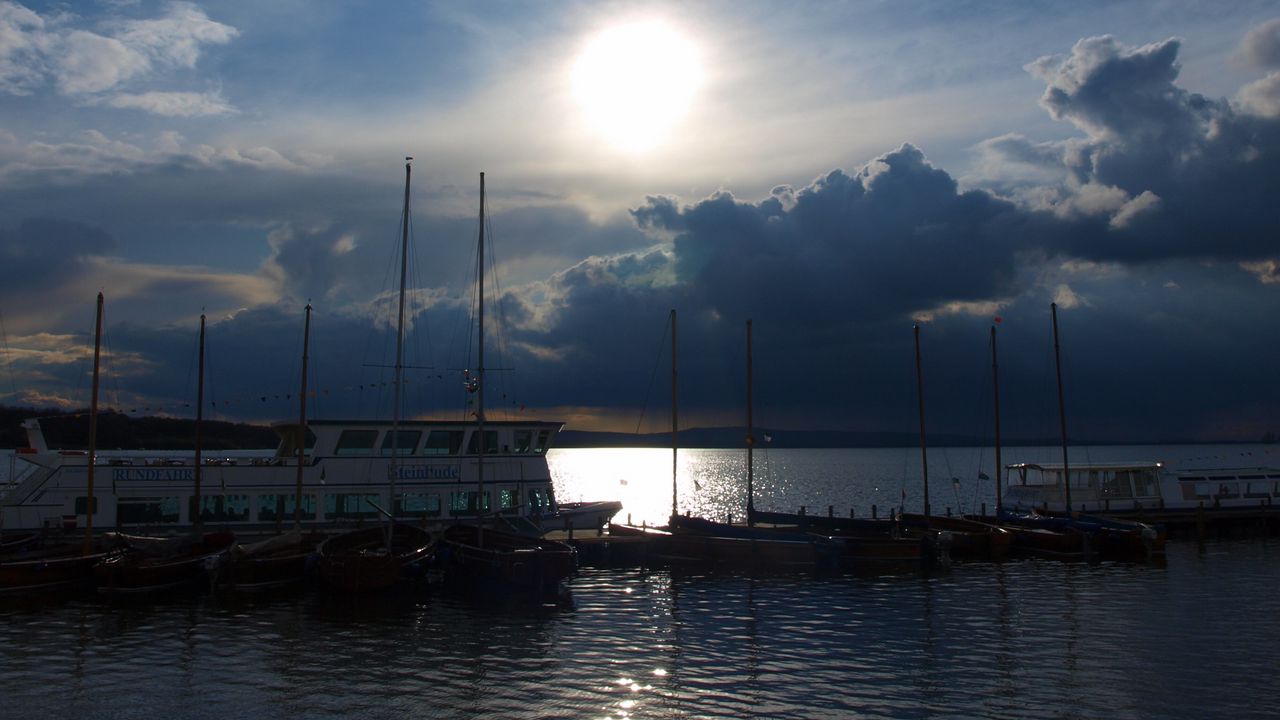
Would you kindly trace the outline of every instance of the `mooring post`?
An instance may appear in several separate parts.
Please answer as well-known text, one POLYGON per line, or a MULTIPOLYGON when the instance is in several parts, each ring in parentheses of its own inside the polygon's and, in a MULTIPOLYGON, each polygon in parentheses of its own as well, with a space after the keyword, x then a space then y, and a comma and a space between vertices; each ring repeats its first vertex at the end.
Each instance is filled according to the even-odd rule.
POLYGON ((871 507, 871 519, 878 519, 878 512, 877 507, 874 503, 871 507))

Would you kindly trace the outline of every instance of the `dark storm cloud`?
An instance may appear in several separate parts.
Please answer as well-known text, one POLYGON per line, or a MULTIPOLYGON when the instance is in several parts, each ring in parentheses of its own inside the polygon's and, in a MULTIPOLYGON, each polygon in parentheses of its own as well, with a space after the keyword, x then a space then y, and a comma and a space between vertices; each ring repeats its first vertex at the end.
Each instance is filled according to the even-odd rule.
POLYGON ((15 229, 0 228, 0 256, 5 260, 0 266, 0 280, 9 288, 35 288, 47 283, 50 277, 62 277, 68 273, 68 266, 81 265, 92 258, 106 255, 117 247, 111 235, 101 229, 78 222, 45 218, 30 218, 20 222, 15 229))
POLYGON ((640 227, 674 235, 675 274, 701 304, 764 318, 793 318, 793 323, 822 325, 908 314, 947 301, 973 301, 1005 294, 1014 280, 1016 242, 1030 224, 1030 217, 1011 203, 981 191, 960 192, 949 174, 930 165, 918 149, 908 145, 874 160, 852 177, 837 169, 795 193, 781 189, 759 203, 740 202, 726 192, 681 209, 669 198, 653 198, 633 212, 640 227), (926 268, 913 261, 924 256, 932 259, 926 268))
POLYGON ((1063 184, 1050 192, 1037 188, 1047 208, 1085 224, 1064 237, 1061 253, 1100 261, 1149 262, 1179 258, 1201 258, 1244 261, 1273 256, 1276 250, 1269 218, 1272 201, 1280 187, 1280 121, 1236 112, 1226 100, 1211 100, 1177 86, 1179 41, 1172 39, 1132 49, 1106 36, 1078 41, 1069 56, 1041 58, 1027 68, 1048 84, 1041 102, 1055 118, 1068 121, 1087 134, 1087 139, 1037 146, 1011 136, 983 146, 1013 163, 1031 163, 1041 170, 1049 170, 1054 153, 1060 153, 1063 184))

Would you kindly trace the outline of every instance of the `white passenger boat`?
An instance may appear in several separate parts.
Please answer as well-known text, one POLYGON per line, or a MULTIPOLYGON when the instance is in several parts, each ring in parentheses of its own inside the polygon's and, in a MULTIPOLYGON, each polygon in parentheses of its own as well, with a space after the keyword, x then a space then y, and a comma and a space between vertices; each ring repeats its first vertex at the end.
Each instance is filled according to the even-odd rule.
MULTIPOLYGON (((1069 465, 1071 510, 1083 512, 1122 515, 1156 511, 1165 512, 1188 511, 1199 509, 1247 509, 1270 508, 1280 500, 1280 468, 1192 469, 1171 469, 1158 462, 1136 463, 1074 464, 1069 465)), ((1017 463, 1006 467, 1006 483, 1002 499, 1005 508, 1062 511, 1066 509, 1062 464, 1017 463)))
MULTIPOLYGON (((541 534, 550 530, 600 528, 622 507, 617 501, 560 506, 555 498, 546 454, 563 424, 558 422, 488 421, 484 426, 483 486, 478 478, 480 434, 475 423, 401 420, 394 436, 391 422, 309 420, 303 433, 296 421, 273 426, 282 440, 273 455, 203 459, 200 517, 206 526, 226 527, 241 536, 273 532, 293 522, 296 492, 296 443, 304 441, 302 526, 324 531, 380 521, 383 509, 399 520, 435 528, 481 518, 506 523, 526 534, 541 534), (389 496, 389 473, 395 469, 395 502, 389 496)), ((133 531, 190 527, 194 518, 194 458, 118 455, 97 458, 93 528, 100 530, 133 531)), ((86 527, 88 453, 49 450, 37 419, 25 421, 29 447, 17 449, 16 474, 0 490, 0 528, 7 530, 86 527)))

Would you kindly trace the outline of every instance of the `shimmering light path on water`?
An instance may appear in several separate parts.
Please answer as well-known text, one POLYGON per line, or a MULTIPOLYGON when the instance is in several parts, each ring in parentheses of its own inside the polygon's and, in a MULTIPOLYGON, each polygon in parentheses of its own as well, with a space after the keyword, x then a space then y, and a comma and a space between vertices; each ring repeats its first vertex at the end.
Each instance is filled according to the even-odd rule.
POLYGON ((963 565, 929 576, 849 577, 768 577, 628 569, 584 569, 565 600, 547 605, 517 598, 483 599, 438 591, 355 601, 308 590, 248 600, 210 595, 117 605, 94 599, 0 606, 0 695, 4 717, 151 718, 390 718, 979 717, 1273 717, 1280 698, 1273 671, 1280 663, 1280 540, 1172 544, 1167 564, 1073 565, 1034 561, 963 565))

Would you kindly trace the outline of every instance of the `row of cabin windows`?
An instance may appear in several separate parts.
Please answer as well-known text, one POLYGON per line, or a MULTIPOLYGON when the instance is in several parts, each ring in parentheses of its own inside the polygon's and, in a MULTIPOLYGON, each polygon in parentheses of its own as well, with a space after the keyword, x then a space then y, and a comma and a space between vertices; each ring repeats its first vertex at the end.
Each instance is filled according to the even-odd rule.
MULTIPOLYGON (((251 508, 256 505, 258 523, 293 520, 295 509, 295 494, 251 495, 207 495, 200 498, 200 517, 203 522, 247 522, 251 520, 251 508)), ((180 497, 134 497, 119 499, 117 506, 117 523, 122 525, 178 523, 180 497)), ((336 493, 323 495, 325 520, 378 518, 382 515, 382 495, 375 493, 336 493)), ((442 493, 402 493, 397 495, 394 512, 396 517, 442 517, 442 493)), ((474 490, 450 491, 447 496, 448 516, 462 516, 489 512, 492 507, 491 493, 474 490)), ((534 514, 551 512, 554 500, 547 488, 528 489, 528 509, 534 514)), ((507 488, 496 491, 497 512, 512 513, 520 510, 519 490, 507 488)), ((302 519, 316 520, 316 495, 303 495, 302 519)), ((88 497, 77 497, 75 503, 76 515, 86 514, 89 506, 88 497)), ((188 497, 188 518, 196 517, 196 499, 188 497)), ((97 498, 93 499, 94 514, 98 512, 97 498)))
POLYGON ((1270 474, 1268 475, 1248 475, 1213 477, 1185 477, 1181 479, 1185 487, 1188 482, 1194 484, 1194 499, 1236 499, 1241 497, 1259 499, 1271 497, 1280 497, 1280 475, 1270 474))
MULTIPOLYGON (((1070 470, 1071 487, 1096 491, 1098 497, 1110 499, 1115 498, 1151 497, 1160 495, 1157 474, 1152 470, 1070 470)), ((1061 471, 1045 472, 1050 485, 1061 485, 1061 471)))
MULTIPOLYGON (((384 456, 439 455, 460 455, 467 430, 434 430, 427 432, 416 430, 383 431, 375 429, 349 429, 343 431, 339 437, 334 453, 339 456, 367 456, 377 454, 384 456), (378 440, 381 434, 382 438, 379 445, 378 440)), ((498 431, 487 429, 484 433, 485 454, 496 454, 500 451, 507 454, 545 453, 550 439, 550 431, 516 430, 512 433, 512 444, 499 447, 498 431)), ((466 453, 472 455, 479 454, 479 431, 472 431, 468 439, 466 453)))

